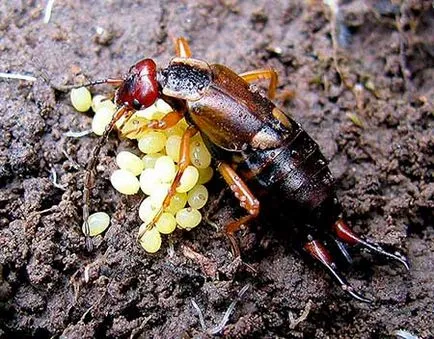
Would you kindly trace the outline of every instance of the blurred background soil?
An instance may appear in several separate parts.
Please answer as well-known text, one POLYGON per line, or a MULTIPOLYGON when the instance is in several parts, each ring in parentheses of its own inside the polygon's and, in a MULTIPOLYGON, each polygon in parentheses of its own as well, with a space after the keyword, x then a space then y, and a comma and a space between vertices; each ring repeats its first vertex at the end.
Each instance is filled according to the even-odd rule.
MULTIPOLYGON (((141 337, 170 338, 209 337, 244 286, 248 287, 219 335, 232 338, 262 337, 371 338, 395 337, 395 330, 403 329, 424 339, 434 334, 433 302, 434 298, 433 177, 434 18, 433 1, 342 1, 335 16, 322 1, 62 1, 55 1, 49 23, 43 23, 45 1, 3 1, 0 5, 0 71, 34 75, 37 81, 0 80, 0 337, 77 338, 110 337, 132 338, 141 337), (289 94, 277 104, 296 118, 321 146, 336 177, 338 194, 354 229, 372 239, 397 247, 407 254, 412 266, 408 273, 396 265, 354 250, 354 265, 345 270, 350 282, 376 301, 372 306, 349 299, 323 271, 292 250, 291 241, 281 240, 273 231, 274 220, 264 218, 239 234, 245 265, 234 263, 227 241, 212 227, 206 224, 190 232, 175 232, 172 251, 167 241, 157 255, 147 255, 135 242, 138 225, 137 206, 141 197, 126 198, 115 192, 108 180, 117 150, 136 147, 112 135, 104 147, 97 167, 98 179, 92 194, 92 209, 110 212, 113 224, 103 236, 94 239, 95 250, 88 254, 81 230, 81 217, 83 169, 97 140, 95 136, 72 138, 63 133, 90 129, 91 114, 78 114, 70 104, 69 95, 53 90, 42 77, 56 84, 70 84, 89 79, 122 76, 136 60, 148 56, 164 67, 174 54, 172 39, 184 35, 190 42, 194 56, 211 62, 222 63, 239 72, 273 66, 280 75, 279 92, 289 94), (202 310, 206 330, 202 326, 192 301, 202 310), (337 49, 333 50, 333 30, 337 49)), ((228 216, 231 199, 224 199, 216 212, 220 221, 228 216)), ((93 88, 93 93, 111 93, 108 87, 93 88)), ((291 236, 289 220, 286 233, 291 236)))

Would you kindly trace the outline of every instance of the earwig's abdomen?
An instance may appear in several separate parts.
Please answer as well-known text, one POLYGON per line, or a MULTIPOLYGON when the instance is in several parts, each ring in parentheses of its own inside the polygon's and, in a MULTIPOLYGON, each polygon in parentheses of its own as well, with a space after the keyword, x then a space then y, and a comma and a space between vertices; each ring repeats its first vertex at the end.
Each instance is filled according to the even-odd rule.
POLYGON ((260 151, 254 150, 242 152, 241 162, 238 163, 237 171, 257 195, 264 196, 271 195, 283 203, 287 202, 295 212, 299 209, 306 211, 313 211, 332 195, 333 191, 334 179, 327 165, 327 161, 321 153, 317 144, 296 122, 291 119, 293 129, 291 134, 278 148, 260 151))

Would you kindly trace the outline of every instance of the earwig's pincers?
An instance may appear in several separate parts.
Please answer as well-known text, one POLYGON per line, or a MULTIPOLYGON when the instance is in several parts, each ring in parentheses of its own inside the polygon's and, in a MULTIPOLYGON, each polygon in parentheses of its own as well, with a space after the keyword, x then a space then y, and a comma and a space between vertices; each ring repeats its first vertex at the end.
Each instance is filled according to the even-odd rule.
POLYGON ((355 234, 347 225, 341 217, 335 222, 333 226, 333 230, 337 237, 342 241, 351 245, 358 245, 367 249, 375 254, 381 255, 386 257, 397 261, 403 265, 409 271, 409 265, 408 261, 405 256, 397 251, 393 253, 387 251, 382 247, 378 244, 365 240, 355 234))
POLYGON ((304 248, 309 254, 326 268, 331 276, 333 277, 343 290, 359 301, 369 303, 373 301, 357 293, 351 285, 347 281, 338 270, 336 264, 334 263, 330 254, 324 245, 320 241, 316 240, 310 240, 305 244, 304 248))

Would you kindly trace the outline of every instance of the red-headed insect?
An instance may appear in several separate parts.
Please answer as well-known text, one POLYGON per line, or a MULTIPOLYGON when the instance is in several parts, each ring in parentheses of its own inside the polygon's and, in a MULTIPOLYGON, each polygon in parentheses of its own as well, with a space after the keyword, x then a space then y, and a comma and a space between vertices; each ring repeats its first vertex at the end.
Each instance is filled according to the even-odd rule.
MULTIPOLYGON (((107 83, 118 86, 114 99, 119 108, 95 148, 86 170, 84 194, 84 220, 87 221, 91 178, 97 156, 109 133, 122 117, 127 122, 136 111, 150 106, 160 97, 174 109, 160 120, 155 120, 133 132, 138 133, 147 129, 166 129, 175 125, 180 119, 185 118, 189 125, 182 138, 178 171, 160 210, 150 227, 152 227, 163 211, 169 204, 184 171, 190 163, 188 147, 191 137, 200 132, 208 148, 215 158, 218 171, 231 189, 243 208, 247 211, 247 215, 226 225, 225 230, 235 255, 240 254, 234 234, 240 227, 260 214, 260 199, 269 198, 275 199, 288 210, 288 217, 294 220, 302 237, 304 250, 325 267, 330 274, 345 291, 358 300, 365 302, 369 300, 356 292, 338 270, 332 256, 324 243, 324 239, 331 236, 340 244, 359 245, 373 252, 398 261, 409 269, 406 258, 398 252, 389 252, 379 245, 364 239, 354 233, 343 219, 343 211, 334 191, 334 179, 316 142, 304 131, 300 125, 275 106, 272 101, 277 85, 277 73, 271 69, 264 69, 238 74, 224 66, 192 58, 186 39, 180 38, 176 42, 177 56, 164 68, 158 68, 152 59, 144 59, 132 66, 124 79, 108 79, 88 84, 107 83), (263 79, 269 79, 268 96, 264 95, 249 83, 263 79)), ((341 253, 347 254, 341 245, 341 253)))

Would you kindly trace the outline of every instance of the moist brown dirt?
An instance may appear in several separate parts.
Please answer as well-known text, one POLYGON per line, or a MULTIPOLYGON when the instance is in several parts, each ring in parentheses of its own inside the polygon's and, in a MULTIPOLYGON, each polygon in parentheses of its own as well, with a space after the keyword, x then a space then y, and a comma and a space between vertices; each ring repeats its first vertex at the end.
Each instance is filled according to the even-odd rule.
MULTIPOLYGON (((50 22, 43 24, 44 8, 40 1, 5 1, 0 4, 0 70, 37 76, 37 82, 0 80, 0 336, 49 338, 136 337, 172 338, 211 337, 208 331, 219 323, 228 307, 245 285, 250 285, 219 335, 230 338, 264 337, 369 338, 395 337, 394 332, 400 328, 425 339, 434 334, 434 293, 433 182, 434 14, 431 1, 344 1, 339 9, 337 62, 347 85, 343 84, 334 65, 329 8, 320 1, 122 1, 64 1, 55 1, 50 22), (239 234, 245 265, 234 263, 225 237, 207 224, 187 233, 175 232, 172 253, 166 240, 160 253, 148 256, 134 240, 139 222, 136 210, 141 197, 126 198, 115 192, 107 180, 114 166, 114 156, 119 149, 135 147, 112 134, 103 149, 92 194, 92 209, 109 211, 113 224, 102 237, 94 239, 94 251, 87 253, 81 229, 83 169, 98 138, 91 136, 70 139, 64 132, 81 131, 90 128, 91 115, 78 113, 71 106, 68 95, 54 90, 42 77, 56 84, 71 84, 83 80, 122 76, 137 59, 147 56, 165 66, 173 55, 172 39, 182 35, 189 40, 195 57, 227 65, 238 72, 273 66, 280 75, 279 93, 289 93, 289 99, 277 103, 294 116, 319 143, 336 177, 338 194, 354 229, 372 239, 397 247, 408 255, 411 271, 354 250, 354 265, 345 272, 352 285, 377 301, 370 306, 348 298, 320 268, 305 260, 270 230, 274 220, 260 220, 239 234), (309 302, 311 306, 306 319, 296 325, 291 319, 299 317, 309 302), (193 299, 203 313, 207 331, 201 327, 193 299), (57 173, 57 184, 53 182, 52 172, 57 173)), ((225 198, 216 210, 220 221, 230 213, 225 198)), ((109 87, 93 88, 94 93, 109 93, 109 87)))

